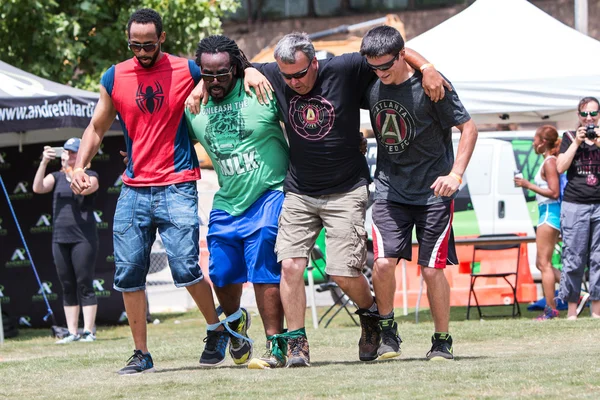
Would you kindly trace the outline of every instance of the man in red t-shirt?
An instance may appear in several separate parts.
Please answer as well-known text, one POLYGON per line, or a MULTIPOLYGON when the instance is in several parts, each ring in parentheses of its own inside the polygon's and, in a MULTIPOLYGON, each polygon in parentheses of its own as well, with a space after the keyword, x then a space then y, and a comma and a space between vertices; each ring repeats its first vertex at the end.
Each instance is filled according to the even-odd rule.
POLYGON ((158 229, 166 249, 175 285, 187 289, 208 323, 208 331, 205 348, 199 362, 204 366, 215 366, 223 362, 230 335, 220 323, 215 308, 211 287, 204 278, 198 264, 199 254, 199 227, 196 180, 200 178, 199 164, 184 121, 184 101, 199 81, 201 74, 197 65, 191 61, 162 52, 161 46, 165 39, 160 15, 151 9, 140 9, 132 14, 127 25, 128 43, 135 57, 109 68, 102 77, 99 101, 89 126, 84 133, 74 171, 72 189, 76 194, 89 187, 90 179, 84 168, 97 152, 104 135, 118 114, 125 138, 128 160, 127 167, 122 177, 123 185, 114 216, 113 236, 116 271, 113 288, 122 292, 126 311, 135 346, 134 353, 119 374, 136 374, 154 371, 154 364, 147 347, 146 306, 145 282, 149 267, 149 255, 158 229))

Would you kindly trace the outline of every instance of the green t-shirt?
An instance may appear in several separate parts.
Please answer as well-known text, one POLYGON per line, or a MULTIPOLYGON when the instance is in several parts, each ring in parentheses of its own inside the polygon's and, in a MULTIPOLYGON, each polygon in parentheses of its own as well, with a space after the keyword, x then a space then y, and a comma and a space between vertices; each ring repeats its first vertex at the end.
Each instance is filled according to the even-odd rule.
POLYGON ((243 89, 243 79, 238 79, 230 93, 221 101, 217 103, 210 98, 206 106, 202 106, 199 115, 193 115, 186 109, 186 116, 191 138, 200 142, 208 154, 218 177, 220 188, 214 197, 213 208, 225 211, 234 216, 240 215, 268 190, 282 190, 283 182, 288 168, 289 150, 279 120, 278 108, 273 100, 269 105, 260 105, 256 95, 248 97, 243 89))

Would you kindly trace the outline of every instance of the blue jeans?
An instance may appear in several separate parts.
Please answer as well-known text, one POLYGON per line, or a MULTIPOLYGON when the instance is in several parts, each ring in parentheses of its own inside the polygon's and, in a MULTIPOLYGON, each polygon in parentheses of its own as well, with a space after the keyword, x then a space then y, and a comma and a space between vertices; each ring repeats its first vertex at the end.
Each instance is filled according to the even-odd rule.
POLYGON ((134 187, 123 184, 114 215, 113 234, 115 265, 114 289, 123 292, 131 292, 145 289, 146 279, 150 264, 150 252, 158 229, 166 251, 175 286, 180 287, 190 286, 202 280, 203 276, 198 264, 199 256, 199 228, 197 191, 195 182, 185 182, 168 186, 134 187))

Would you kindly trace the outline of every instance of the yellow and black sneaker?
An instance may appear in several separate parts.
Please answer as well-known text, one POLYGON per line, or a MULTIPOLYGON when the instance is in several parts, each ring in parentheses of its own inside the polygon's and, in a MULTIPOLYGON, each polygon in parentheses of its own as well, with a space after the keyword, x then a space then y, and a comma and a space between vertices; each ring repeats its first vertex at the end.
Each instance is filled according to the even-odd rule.
POLYGON ((400 345, 402 341, 398 333, 398 327, 396 322, 391 318, 387 319, 381 319, 379 323, 381 339, 381 343, 377 350, 378 360, 392 359, 401 355, 400 345))
POLYGON ((248 365, 248 369, 267 369, 280 368, 285 367, 287 361, 285 357, 281 360, 276 357, 273 353, 272 343, 269 339, 266 343, 267 349, 263 356, 259 358, 253 358, 248 365))
POLYGON ((238 319, 229 323, 229 328, 238 334, 243 337, 242 339, 233 335, 230 336, 229 352, 235 364, 240 365, 246 363, 251 359, 253 350, 252 342, 250 341, 247 332, 251 324, 251 319, 249 314, 245 308, 241 308, 242 316, 238 319), (245 340, 243 338, 249 339, 247 340, 245 340))
POLYGON ((454 359, 452 343, 452 337, 447 333, 435 333, 432 337, 432 347, 430 351, 426 355, 427 360, 434 361, 441 361, 452 360, 454 359))

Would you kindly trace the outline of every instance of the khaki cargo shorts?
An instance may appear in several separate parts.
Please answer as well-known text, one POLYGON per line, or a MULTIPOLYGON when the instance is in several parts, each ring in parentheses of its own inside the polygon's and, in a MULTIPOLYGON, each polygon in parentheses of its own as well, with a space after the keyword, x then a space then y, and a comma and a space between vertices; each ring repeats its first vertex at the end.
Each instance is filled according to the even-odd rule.
POLYGON ((367 250, 367 234, 364 226, 366 209, 368 198, 368 186, 361 186, 347 193, 318 196, 308 196, 287 192, 279 219, 279 228, 275 248, 279 262, 286 259, 295 258, 307 258, 322 228, 326 229, 326 273, 330 275, 351 277, 360 276, 366 262, 367 250))

